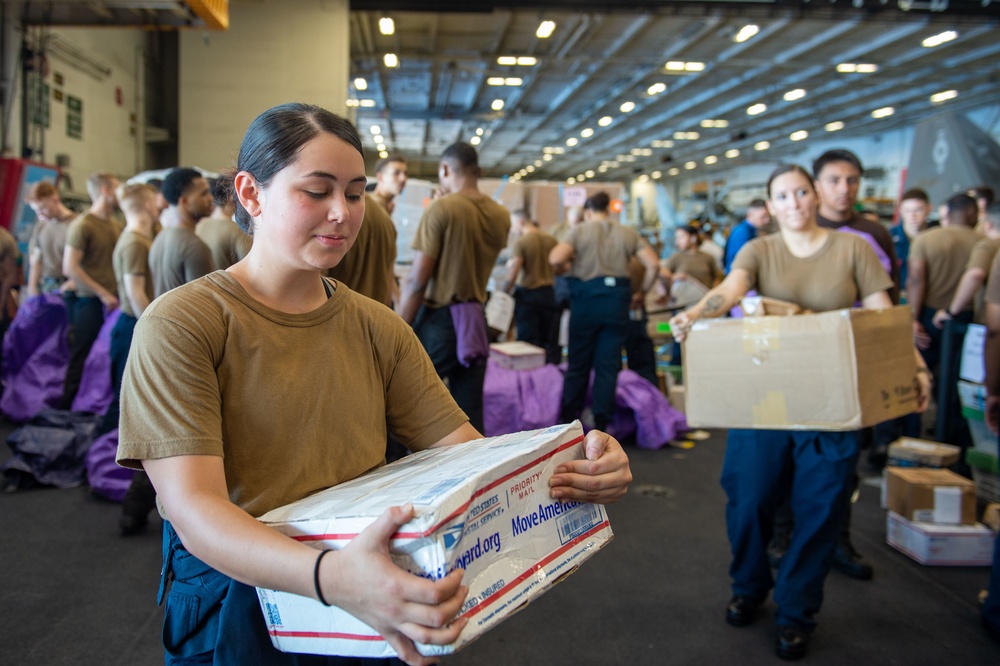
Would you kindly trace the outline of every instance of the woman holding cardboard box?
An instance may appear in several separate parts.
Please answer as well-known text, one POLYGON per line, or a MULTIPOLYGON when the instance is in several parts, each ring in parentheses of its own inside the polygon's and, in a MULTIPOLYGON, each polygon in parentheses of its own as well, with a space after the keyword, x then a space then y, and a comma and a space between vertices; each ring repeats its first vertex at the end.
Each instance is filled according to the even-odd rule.
MULTIPOLYGON (((386 429, 413 449, 450 445, 481 437, 451 398, 411 329, 390 310, 322 276, 352 247, 364 214, 365 171, 360 139, 351 123, 317 107, 291 103, 266 111, 252 123, 241 147, 232 185, 239 225, 256 239, 245 260, 167 293, 149 306, 138 323, 122 391, 119 462, 146 470, 159 496, 164 521, 164 567, 160 598, 171 580, 163 631, 167 663, 326 664, 356 661, 280 653, 271 646, 253 585, 283 590, 339 606, 376 629, 408 664, 430 664, 413 643, 450 644, 466 624, 456 617, 467 595, 458 570, 435 582, 405 573, 389 558, 389 539, 413 514, 412 506, 392 508, 342 550, 320 552, 262 525, 255 517, 384 464, 386 429)), ((551 497, 601 502, 616 501, 631 479, 626 455, 614 439, 600 433, 587 436, 586 459, 558 467, 550 483, 551 497)))
MULTIPOLYGON (((776 651, 779 657, 792 660, 804 657, 822 599, 823 582, 829 570, 846 509, 859 450, 856 432, 789 430, 730 430, 721 481, 728 497, 727 527, 733 555, 731 567, 733 597, 726 610, 726 622, 737 627, 750 624, 773 586, 776 611, 777 628, 776 651), (776 508, 788 496, 795 522, 790 545, 774 580, 767 555, 776 508)), ((888 294, 893 283, 866 242, 855 235, 835 233, 818 226, 816 216, 818 200, 812 177, 801 167, 785 164, 774 171, 768 182, 768 210, 777 219, 780 233, 748 243, 736 256, 729 275, 697 304, 670 320, 676 338, 683 339, 696 319, 724 316, 751 288, 763 296, 785 300, 815 312, 849 308, 860 302, 862 307, 876 309, 893 307, 888 294)), ((929 373, 917 352, 919 411, 925 410, 930 393, 929 373)))

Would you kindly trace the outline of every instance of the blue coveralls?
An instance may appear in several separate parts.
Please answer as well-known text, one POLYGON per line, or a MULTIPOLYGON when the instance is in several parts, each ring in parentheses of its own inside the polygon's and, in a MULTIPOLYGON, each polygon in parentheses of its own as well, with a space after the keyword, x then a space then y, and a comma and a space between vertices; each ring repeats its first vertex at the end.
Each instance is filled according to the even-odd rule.
POLYGON ((592 396, 592 409, 597 427, 602 429, 612 420, 616 411, 615 392, 618 372, 621 368, 621 354, 627 338, 631 297, 630 279, 626 276, 613 277, 600 277, 584 281, 572 277, 569 281, 571 298, 568 349, 568 366, 564 379, 561 418, 564 423, 577 418, 584 407, 591 369, 595 370, 592 396))
POLYGON ((162 636, 166 666, 184 666, 196 664, 272 666, 386 666, 400 661, 284 653, 273 647, 262 614, 255 588, 235 581, 210 567, 186 550, 169 522, 164 521, 163 546, 163 568, 157 602, 162 603, 165 595, 166 604, 162 636), (165 594, 169 582, 169 593, 165 594))
POLYGON ((857 432, 839 432, 732 429, 729 434, 721 481, 728 498, 726 513, 728 534, 733 556, 730 571, 733 595, 750 597, 763 602, 772 586, 777 607, 776 624, 798 626, 808 631, 815 627, 814 616, 822 605, 824 580, 830 569, 839 534, 844 523, 859 451, 857 432), (772 537, 775 509, 789 496, 795 525, 789 546, 774 580, 767 555, 767 547, 772 537))

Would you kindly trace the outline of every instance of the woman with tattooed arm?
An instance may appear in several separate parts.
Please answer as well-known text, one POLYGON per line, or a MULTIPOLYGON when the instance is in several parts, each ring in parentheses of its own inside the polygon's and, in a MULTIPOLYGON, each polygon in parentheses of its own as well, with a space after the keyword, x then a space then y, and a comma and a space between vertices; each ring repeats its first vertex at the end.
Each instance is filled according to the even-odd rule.
MULTIPOLYGON (((785 660, 804 657, 822 600, 823 586, 846 513, 859 451, 857 432, 838 432, 795 430, 732 430, 729 434, 721 481, 728 498, 726 517, 733 558, 730 569, 733 596, 726 609, 726 621, 735 627, 750 624, 773 586, 777 629, 776 653, 785 660), (775 509, 789 498, 794 520, 791 543, 773 580, 766 549, 772 535, 775 509)), ((698 303, 670 320, 676 338, 683 340, 695 319, 724 316, 751 288, 763 296, 786 300, 815 312, 849 308, 859 302, 863 308, 879 309, 893 307, 887 291, 894 285, 872 249, 862 238, 821 228, 816 221, 818 199, 811 175, 799 166, 783 165, 774 170, 767 184, 769 212, 778 222, 780 233, 752 241, 739 250, 727 277, 698 303)), ((929 372, 916 351, 919 412, 926 408, 930 393, 929 372)))

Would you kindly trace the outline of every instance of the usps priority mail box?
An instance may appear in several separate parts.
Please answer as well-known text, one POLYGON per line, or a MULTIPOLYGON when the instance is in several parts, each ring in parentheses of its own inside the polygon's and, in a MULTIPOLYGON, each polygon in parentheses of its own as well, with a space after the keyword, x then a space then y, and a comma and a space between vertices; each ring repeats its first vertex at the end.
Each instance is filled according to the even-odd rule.
MULTIPOLYGON (((512 614, 577 568, 613 537, 603 505, 550 499, 548 481, 557 465, 584 457, 582 428, 577 420, 571 424, 477 440, 464 444, 420 452, 355 479, 267 513, 259 519, 278 531, 317 548, 340 549, 391 506, 414 504, 415 517, 399 529, 390 542, 390 555, 399 567, 416 575, 437 580, 459 567, 465 570, 463 582, 470 590, 460 615, 470 620, 454 644, 443 646, 417 644, 423 655, 451 654, 512 614)), ((325 607, 314 599, 280 591, 258 588, 258 595, 269 634, 275 647, 287 652, 370 657, 392 657, 395 651, 370 627, 338 607, 325 607)))

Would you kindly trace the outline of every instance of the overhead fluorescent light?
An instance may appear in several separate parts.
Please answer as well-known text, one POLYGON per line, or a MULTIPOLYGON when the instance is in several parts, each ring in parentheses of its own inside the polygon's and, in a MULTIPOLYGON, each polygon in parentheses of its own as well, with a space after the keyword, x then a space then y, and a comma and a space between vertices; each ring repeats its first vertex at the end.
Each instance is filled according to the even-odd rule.
POLYGON ((384 143, 384 137, 380 134, 376 134, 378 135, 374 135, 373 140, 377 143, 384 143))
POLYGON ((626 113, 631 112, 635 107, 635 103, 631 101, 625 101, 620 107, 621 112, 626 113))
POLYGON ((651 177, 654 179, 660 179, 662 176, 662 172, 657 170, 652 172, 651 177))
POLYGON ((384 151, 381 151, 379 154, 380 158, 384 159, 389 157, 387 156, 389 156, 388 152, 384 151))
POLYGON ((393 53, 386 53, 383 58, 385 66, 388 68, 394 68, 399 65, 399 61, 397 56, 393 53))
POLYGON ((535 171, 535 167, 532 165, 528 165, 525 167, 525 171, 528 171, 526 172, 531 173, 535 171))
POLYGON ((487 80, 487 84, 491 86, 500 86, 504 85, 504 77, 489 77, 487 80))
POLYGON ((754 144, 754 150, 761 151, 766 150, 770 148, 770 143, 767 141, 761 141, 754 144))
POLYGON ((575 147, 578 143, 578 139, 575 137, 571 137, 566 140, 566 145, 570 147, 575 147))
POLYGON ((474 146, 480 145, 481 141, 481 137, 479 136, 472 136, 470 139, 469 143, 474 146))
POLYGON ((544 154, 543 153, 542 160, 546 162, 549 161, 553 160, 553 155, 548 153, 544 154))
POLYGON ((514 87, 521 86, 523 82, 523 79, 519 77, 508 77, 503 80, 505 85, 514 87))
POLYGON ((647 94, 650 96, 654 96, 661 93, 666 91, 667 87, 663 82, 659 82, 650 86, 647 90, 647 94))
POLYGON ((480 127, 476 129, 476 133, 478 136, 482 136, 484 133, 484 129, 481 127, 480 127))
POLYGON ((537 60, 535 57, 527 56, 522 56, 516 58, 516 64, 520 66, 534 66, 537 64, 537 60))
POLYGON ((845 124, 841 121, 836 121, 825 124, 824 128, 827 132, 831 132, 838 131, 844 128, 845 124))
POLYGON ((878 119, 887 117, 893 115, 895 111, 893 107, 889 106, 890 107, 883 107, 875 110, 871 112, 872 117, 878 119))
POLYGON ((734 37, 734 41, 738 43, 744 42, 756 35, 759 31, 759 26, 752 24, 747 24, 740 29, 734 37))
POLYGON ((696 168, 698 164, 694 161, 689 161, 684 164, 684 168, 688 170, 692 170, 696 168))
POLYGON ((609 116, 604 116, 598 120, 598 126, 605 127, 613 123, 613 119, 609 116))
POLYGON ((389 17, 381 17, 378 23, 381 34, 386 35, 392 35, 395 31, 394 20, 389 17))
POLYGON ((799 88, 798 89, 794 89, 787 92, 783 96, 786 101, 794 101, 805 97, 807 92, 803 89, 799 88))
POLYGON ((581 131, 580 135, 584 138, 588 138, 590 137, 594 134, 594 130, 591 128, 586 128, 581 131))
POLYGON ((709 155, 704 158, 704 162, 706 165, 710 165, 714 164, 718 162, 718 157, 714 155, 709 155))
POLYGON ((517 64, 517 58, 513 56, 499 56, 497 59, 497 64, 504 66, 512 66, 517 64))
POLYGON ((936 93, 930 96, 930 102, 937 104, 956 98, 958 94, 957 90, 947 90, 940 92, 936 93))
POLYGON ((362 91, 367 89, 368 84, 365 78, 361 77, 354 78, 354 86, 356 90, 362 91))
POLYGON ((948 42, 952 41, 958 37, 957 31, 953 30, 948 30, 922 40, 922 46, 928 48, 932 48, 948 42))
POLYGON ((571 185, 575 184, 576 183, 576 179, 573 177, 569 177, 566 182, 571 185))
POLYGON ((595 174, 594 170, 586 170, 585 175, 588 179, 592 178, 596 175, 595 174))
POLYGON ((377 125, 372 125, 370 128, 371 133, 374 135, 380 135, 381 133, 381 128, 377 125))
POLYGON ((747 115, 757 115, 767 110, 766 104, 761 103, 757 103, 747 108, 747 115))
POLYGON ((379 143, 376 147, 377 150, 381 152, 387 150, 387 146, 383 143, 379 143))
POLYGON ((730 149, 726 151, 725 156, 728 158, 734 158, 739 156, 741 152, 737 149, 730 149))
POLYGON ((491 103, 491 108, 495 111, 501 111, 504 107, 504 101, 501 99, 496 99, 491 103))
POLYGON ((800 141, 806 139, 809 135, 808 131, 804 130, 799 130, 790 134, 789 138, 793 141, 800 141))
POLYGON ((668 174, 671 176, 675 176, 679 174, 681 170, 677 167, 673 167, 668 170, 668 174))
POLYGON ((556 27, 556 22, 549 20, 545 20, 540 23, 536 31, 536 36, 541 39, 547 39, 552 35, 556 27))
POLYGON ((360 106, 364 108, 368 108, 375 107, 376 103, 374 99, 363 99, 359 101, 360 106))

